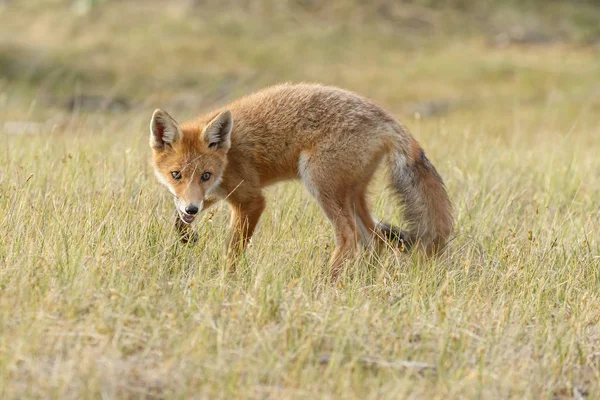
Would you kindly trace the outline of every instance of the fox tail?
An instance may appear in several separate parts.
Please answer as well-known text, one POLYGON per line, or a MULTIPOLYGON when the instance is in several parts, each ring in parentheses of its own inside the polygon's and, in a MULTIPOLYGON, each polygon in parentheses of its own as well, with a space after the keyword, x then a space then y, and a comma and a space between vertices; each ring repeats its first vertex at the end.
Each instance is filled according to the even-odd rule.
MULTIPOLYGON (((379 223, 378 228, 386 237, 400 241, 408 248, 413 247, 422 247, 428 255, 434 255, 443 250, 453 230, 454 224, 452 216, 452 207, 443 180, 416 141, 410 137, 410 146, 395 145, 389 157, 391 187, 399 196, 404 204, 404 218, 409 227, 407 232, 385 223, 379 223), (406 152, 406 148, 411 148, 410 152, 406 152)), ((405 139, 407 134, 403 129, 402 133, 405 139)))

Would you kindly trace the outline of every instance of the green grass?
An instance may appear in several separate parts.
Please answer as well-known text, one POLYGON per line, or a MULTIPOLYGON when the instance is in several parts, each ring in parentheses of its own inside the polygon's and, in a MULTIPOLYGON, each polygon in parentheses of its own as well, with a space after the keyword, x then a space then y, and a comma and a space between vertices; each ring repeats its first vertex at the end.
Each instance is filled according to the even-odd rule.
MULTIPOLYGON (((1 8, 0 75, 0 398, 537 398, 600 397, 600 157, 599 51, 581 38, 593 30, 581 14, 599 12, 589 3, 553 2, 542 15, 510 4, 485 15, 493 22, 515 14, 531 27, 555 20, 559 9, 566 15, 555 27, 567 39, 543 45, 491 46, 488 31, 478 25, 460 31, 460 16, 476 20, 477 10, 462 11, 458 0, 447 18, 423 1, 397 7, 395 15, 432 21, 423 35, 393 22, 378 23, 375 8, 355 10, 356 3, 341 0, 319 10, 289 2, 274 11, 266 0, 255 8, 216 15, 215 4, 190 11, 176 2, 162 14, 133 2, 94 2, 88 14, 79 15, 62 1, 52 1, 43 11, 21 3, 1 8), (447 182, 458 226, 447 253, 434 261, 391 253, 362 254, 334 287, 328 285, 325 264, 333 248, 332 230, 316 204, 298 182, 281 184, 267 189, 268 206, 243 264, 234 274, 225 273, 223 253, 228 216, 225 204, 202 218, 195 228, 202 239, 194 246, 180 245, 173 229, 173 204, 153 176, 147 139, 151 110, 163 105, 178 119, 190 117, 257 88, 284 80, 319 81, 351 88, 382 103, 409 127, 447 182), (120 113, 63 108, 67 99, 87 94, 126 97, 133 107, 120 113), (5 128, 12 121, 43 122, 42 134, 18 135, 5 128), (448 110, 431 116, 415 114, 416 105, 440 101, 449 103, 448 110)), ((401 224, 400 213, 381 178, 371 188, 375 215, 401 224)))

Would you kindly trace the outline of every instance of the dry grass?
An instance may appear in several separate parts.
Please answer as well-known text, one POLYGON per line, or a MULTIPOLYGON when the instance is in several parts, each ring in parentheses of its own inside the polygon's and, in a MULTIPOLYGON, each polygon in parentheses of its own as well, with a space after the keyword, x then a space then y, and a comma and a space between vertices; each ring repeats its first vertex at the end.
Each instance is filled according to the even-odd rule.
MULTIPOLYGON (((600 394, 600 157, 600 64, 597 49, 570 42, 500 48, 491 46, 483 33, 445 38, 439 31, 425 37, 410 31, 402 38, 395 23, 375 24, 367 19, 352 29, 334 18, 332 8, 322 11, 324 18, 306 26, 311 11, 291 19, 282 10, 233 13, 214 21, 173 5, 160 18, 153 10, 127 2, 119 6, 107 1, 81 17, 58 1, 53 8, 27 16, 23 4, 5 6, 1 48, 17 50, 0 53, 0 67, 15 74, 0 80, 0 366, 0 397, 5 398, 428 398, 597 398, 600 394), (202 241, 193 247, 179 244, 172 229, 172 204, 150 171, 146 129, 150 113, 156 106, 166 106, 177 117, 186 117, 258 87, 282 80, 315 80, 348 87, 376 99, 396 113, 421 142, 447 183, 456 210, 457 232, 447 254, 434 262, 386 254, 364 255, 351 266, 338 287, 326 285, 324 265, 333 247, 331 230, 316 204, 298 183, 283 184, 267 189, 268 207, 243 266, 234 275, 224 273, 222 251, 228 219, 225 205, 196 225, 202 241), (126 97, 131 109, 92 113, 80 99, 88 94, 126 97), (15 135, 13 121, 39 121, 38 134, 15 135), (77 101, 71 112, 62 106, 71 96, 77 101), (276 15, 272 26, 266 24, 269 15, 276 15)), ((372 188, 375 214, 399 222, 397 207, 380 181, 372 188)), ((404 9, 439 22, 438 12, 415 4, 404 9)), ((339 2, 342 12, 352 2, 339 2)))

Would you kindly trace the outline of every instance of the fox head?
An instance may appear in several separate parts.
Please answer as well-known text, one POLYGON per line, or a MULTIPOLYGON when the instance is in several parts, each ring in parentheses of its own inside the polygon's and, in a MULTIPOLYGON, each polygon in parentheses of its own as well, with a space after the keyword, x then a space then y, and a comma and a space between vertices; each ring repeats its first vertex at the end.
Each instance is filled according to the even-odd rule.
POLYGON ((157 109, 153 114, 150 124, 150 146, 153 152, 153 160, 155 173, 159 181, 170 191, 173 196, 178 213, 182 221, 188 224, 192 222, 203 207, 204 200, 207 195, 219 188, 224 170, 227 163, 227 154, 231 143, 230 138, 233 125, 232 115, 229 110, 223 111, 207 123, 202 123, 190 125, 183 128, 165 111, 157 109))

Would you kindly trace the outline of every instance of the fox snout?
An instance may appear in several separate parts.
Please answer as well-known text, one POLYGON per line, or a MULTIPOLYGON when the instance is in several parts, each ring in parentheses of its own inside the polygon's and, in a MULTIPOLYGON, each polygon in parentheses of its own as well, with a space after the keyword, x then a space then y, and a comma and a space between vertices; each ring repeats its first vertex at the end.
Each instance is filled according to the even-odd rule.
POLYGON ((194 204, 191 204, 185 207, 185 212, 190 215, 195 215, 198 213, 199 209, 199 207, 194 204))
POLYGON ((187 224, 189 224, 193 222, 203 207, 203 202, 197 203, 191 202, 189 203, 177 198, 176 197, 175 202, 176 208, 181 219, 181 220, 187 224))

